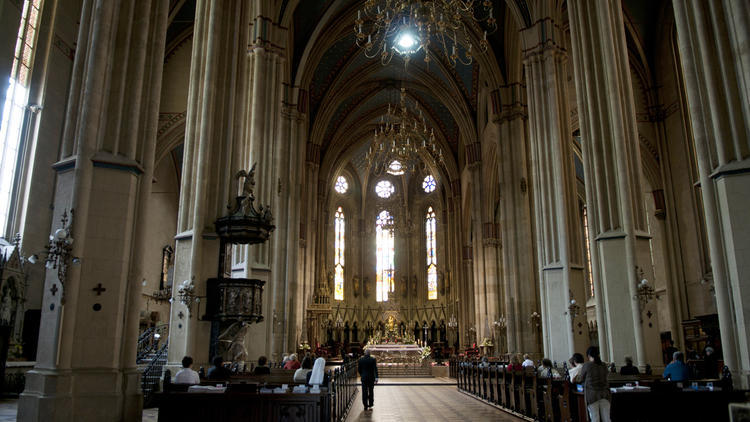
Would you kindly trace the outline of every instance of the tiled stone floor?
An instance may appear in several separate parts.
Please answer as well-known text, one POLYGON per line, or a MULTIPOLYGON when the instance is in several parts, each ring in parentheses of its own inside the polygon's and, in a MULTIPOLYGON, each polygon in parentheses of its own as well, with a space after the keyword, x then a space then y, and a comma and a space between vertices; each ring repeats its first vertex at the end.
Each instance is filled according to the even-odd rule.
POLYGON ((375 386, 374 395, 375 400, 373 409, 365 411, 362 404, 361 389, 358 394, 347 418, 347 422, 362 421, 392 422, 399 421, 427 421, 431 422, 446 421, 489 421, 510 422, 523 421, 521 419, 481 402, 458 391, 455 385, 383 385, 379 384, 375 386))

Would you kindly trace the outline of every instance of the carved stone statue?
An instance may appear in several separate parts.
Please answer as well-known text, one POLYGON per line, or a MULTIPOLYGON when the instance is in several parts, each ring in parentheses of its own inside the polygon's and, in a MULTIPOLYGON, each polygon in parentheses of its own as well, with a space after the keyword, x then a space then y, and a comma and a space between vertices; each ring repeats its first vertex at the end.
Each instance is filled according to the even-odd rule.
POLYGON ((369 298, 371 292, 371 288, 368 277, 366 275, 363 280, 364 288, 364 296, 365 298, 369 298))
POLYGON ((400 292, 401 290, 401 296, 405 299, 407 298, 408 292, 408 280, 406 277, 402 277, 401 280, 401 287, 400 292))
POLYGON ((334 285, 334 275, 332 271, 328 271, 327 275, 327 279, 326 290, 330 292, 334 285))
POLYGON ((412 294, 413 298, 417 299, 417 284, 418 284, 416 275, 414 275, 412 281, 412 294))
POLYGON ((360 288, 360 281, 358 275, 354 275, 353 280, 353 293, 355 298, 359 296, 360 288))

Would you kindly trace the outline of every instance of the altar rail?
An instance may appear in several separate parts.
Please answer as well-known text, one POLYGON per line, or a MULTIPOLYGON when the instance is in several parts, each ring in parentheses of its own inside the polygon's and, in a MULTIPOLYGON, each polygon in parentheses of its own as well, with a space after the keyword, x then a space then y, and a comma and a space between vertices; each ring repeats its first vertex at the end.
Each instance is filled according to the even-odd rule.
MULTIPOLYGON (((505 363, 482 365, 477 362, 457 361, 455 365, 458 389, 462 392, 529 421, 572 422, 586 422, 587 418, 583 393, 577 391, 578 385, 563 379, 539 377, 535 368, 526 368, 522 371, 509 371, 505 363)), ((662 380, 654 376, 626 377, 610 374, 610 387, 619 387, 637 381, 643 386, 651 387, 650 392, 620 391, 612 392, 611 420, 616 421, 635 421, 696 420, 729 421, 728 403, 747 401, 748 391, 731 390, 731 380, 698 380, 698 390, 691 388, 693 381, 682 384, 662 380), (708 391, 702 386, 710 382, 717 388, 713 391, 708 391)))

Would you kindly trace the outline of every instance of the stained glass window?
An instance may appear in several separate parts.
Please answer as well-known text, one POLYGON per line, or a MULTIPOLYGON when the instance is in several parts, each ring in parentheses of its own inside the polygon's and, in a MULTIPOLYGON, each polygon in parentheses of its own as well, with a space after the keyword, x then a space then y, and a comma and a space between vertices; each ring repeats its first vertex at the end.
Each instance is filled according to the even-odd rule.
POLYGON ((344 300, 344 275, 345 253, 345 219, 343 210, 341 206, 339 206, 335 214, 335 252, 334 265, 335 269, 334 286, 334 300, 344 300))
POLYGON ((393 217, 389 212, 384 210, 379 213, 376 220, 376 301, 381 302, 388 300, 388 293, 394 291, 394 248, 393 217))
POLYGON ((436 245, 436 218, 435 213, 432 207, 429 207, 425 218, 426 248, 427 280, 428 300, 434 300, 438 298, 438 294, 437 290, 438 284, 437 266, 436 245))
POLYGON ((423 185, 422 185, 425 192, 428 193, 433 192, 436 188, 436 182, 433 176, 429 175, 424 178, 423 185))
POLYGON ((586 252, 587 270, 588 275, 587 280, 589 287, 589 296, 594 297, 594 288, 593 281, 591 260, 590 247, 588 225, 587 207, 583 205, 583 215, 584 235, 586 252))
POLYGON ((343 194, 347 192, 348 190, 348 183, 347 179, 343 176, 339 176, 336 181, 334 188, 339 194, 343 194))
POLYGON ((376 184, 375 190, 377 195, 382 198, 389 198, 395 191, 395 189, 391 182, 386 180, 382 180, 376 184))
POLYGON ((2 119, 0 125, 0 236, 7 235, 5 232, 11 210, 11 198, 13 189, 18 183, 17 170, 21 164, 17 162, 19 151, 23 149, 22 138, 25 111, 27 106, 31 72, 33 65, 35 44, 37 37, 36 31, 39 23, 41 0, 25 0, 23 4, 22 15, 18 31, 13 62, 2 111, 2 119))

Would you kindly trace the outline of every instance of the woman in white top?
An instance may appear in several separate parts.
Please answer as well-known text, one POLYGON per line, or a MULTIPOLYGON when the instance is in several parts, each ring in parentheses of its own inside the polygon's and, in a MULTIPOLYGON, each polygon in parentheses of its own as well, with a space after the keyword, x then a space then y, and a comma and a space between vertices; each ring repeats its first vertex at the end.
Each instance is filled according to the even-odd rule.
POLYGON ((182 360, 182 364, 183 368, 175 375, 173 382, 175 384, 189 384, 191 385, 200 384, 200 378, 198 373, 190 368, 193 362, 192 358, 186 355, 182 360))
POLYGON ((313 365, 313 361, 310 356, 306 356, 303 360, 300 368, 296 370, 293 377, 293 381, 296 383, 302 383, 302 384, 306 383, 307 378, 307 374, 312 371, 313 365))

